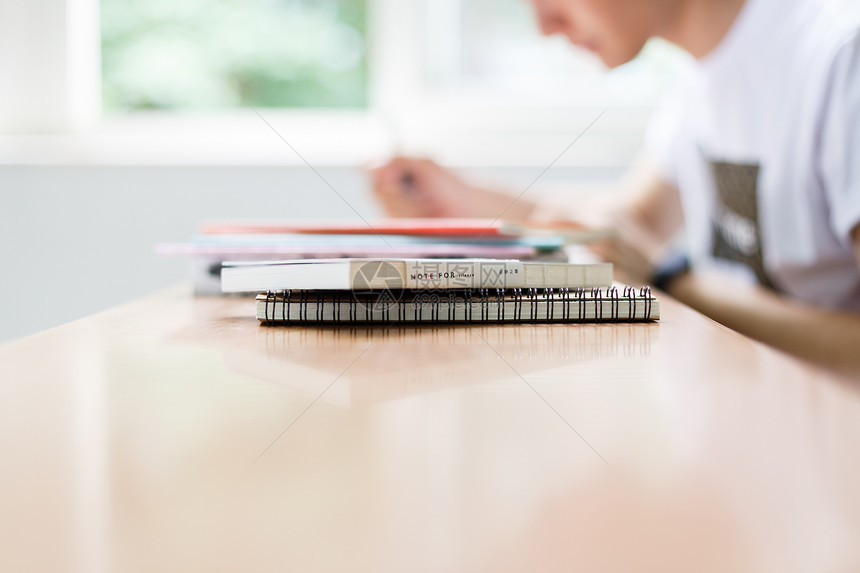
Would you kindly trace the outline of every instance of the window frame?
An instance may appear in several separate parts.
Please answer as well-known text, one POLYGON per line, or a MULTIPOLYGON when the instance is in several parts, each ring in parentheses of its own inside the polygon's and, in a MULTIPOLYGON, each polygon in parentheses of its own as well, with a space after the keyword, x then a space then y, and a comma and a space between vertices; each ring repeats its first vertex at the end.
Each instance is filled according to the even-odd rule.
POLYGON ((98 0, 29 0, 22 2, 5 0, 0 3, 0 103, 0 133, 44 133, 78 131, 92 128, 100 118, 101 96, 98 0))

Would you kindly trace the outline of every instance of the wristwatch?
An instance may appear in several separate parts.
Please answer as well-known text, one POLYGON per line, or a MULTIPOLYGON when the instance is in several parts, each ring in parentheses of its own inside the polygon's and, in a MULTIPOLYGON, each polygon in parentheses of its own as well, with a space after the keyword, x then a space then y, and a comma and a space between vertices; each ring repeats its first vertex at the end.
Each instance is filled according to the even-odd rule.
POLYGON ((690 259, 684 252, 675 250, 669 253, 655 268, 649 282, 655 288, 665 291, 672 281, 690 270, 691 266, 690 259))

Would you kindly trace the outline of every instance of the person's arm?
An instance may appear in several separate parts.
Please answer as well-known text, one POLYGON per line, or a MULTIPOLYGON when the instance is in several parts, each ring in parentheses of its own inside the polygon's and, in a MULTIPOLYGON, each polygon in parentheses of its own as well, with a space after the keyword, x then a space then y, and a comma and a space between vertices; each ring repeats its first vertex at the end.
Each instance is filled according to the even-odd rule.
POLYGON ((403 217, 477 217, 496 218, 566 228, 617 228, 620 235, 619 239, 592 246, 594 250, 619 268, 623 276, 648 278, 655 259, 659 258, 680 227, 682 216, 679 194, 676 188, 662 179, 655 167, 644 158, 635 164, 616 191, 577 193, 536 202, 525 196, 481 188, 468 184, 450 171, 427 159, 396 157, 385 165, 369 171, 373 191, 388 216, 403 217))
POLYGON ((613 223, 616 218, 634 217, 662 237, 672 236, 680 223, 680 203, 675 189, 661 180, 656 171, 646 160, 639 161, 623 181, 620 190, 586 193, 573 193, 551 199, 543 198, 538 202, 531 195, 513 190, 507 192, 474 186, 465 181, 449 170, 426 158, 394 157, 385 165, 369 170, 373 193, 389 217, 481 217, 583 227, 604 227, 613 223))
MULTIPOLYGON (((696 270, 679 275, 667 285, 666 291, 675 298, 730 328, 774 347, 831 369, 854 375, 860 375, 860 314, 827 310, 787 298, 760 286, 742 283, 716 273, 705 273, 696 270)), ((628 180, 628 191, 615 219, 619 234, 615 239, 592 247, 598 254, 615 265, 617 275, 626 282, 638 284, 650 281, 682 219, 680 200, 677 189, 665 182, 646 163, 639 166, 628 180)), ((855 255, 860 268, 860 224, 852 232, 855 255)))
MULTIPOLYGON (((828 311, 786 298, 756 285, 739 286, 734 282, 728 283, 719 277, 692 272, 678 277, 666 288, 669 294, 728 327, 772 346, 829 368, 856 376, 860 375, 860 314, 841 311, 828 311)), ((852 236, 857 263, 860 267, 860 226, 854 228, 852 236)))
POLYGON ((676 187, 662 178, 658 171, 645 157, 637 162, 624 179, 620 191, 609 198, 612 203, 607 203, 603 209, 590 207, 583 210, 587 213, 605 212, 603 226, 611 226, 618 233, 613 239, 591 245, 591 250, 603 259, 613 263, 620 280, 630 283, 647 283, 651 277, 654 269, 662 261, 681 227, 683 218, 680 195, 676 187))

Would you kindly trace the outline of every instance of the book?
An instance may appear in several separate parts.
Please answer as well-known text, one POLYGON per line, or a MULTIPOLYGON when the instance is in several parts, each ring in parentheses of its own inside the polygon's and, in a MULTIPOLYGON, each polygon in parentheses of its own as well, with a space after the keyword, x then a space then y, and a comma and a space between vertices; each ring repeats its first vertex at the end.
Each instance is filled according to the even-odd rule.
POLYGON ((343 220, 257 221, 211 221, 201 225, 201 232, 208 236, 250 234, 285 234, 374 236, 385 237, 395 235, 418 237, 440 237, 470 239, 506 239, 533 236, 552 236, 568 244, 583 244, 613 237, 618 234, 614 228, 585 229, 563 224, 530 222, 523 223, 496 219, 464 218, 383 218, 363 221, 343 220))
POLYGON ((221 263, 225 261, 253 261, 287 259, 351 258, 473 258, 514 259, 565 262, 567 258, 563 239, 553 235, 531 236, 493 236, 489 237, 388 235, 272 233, 196 235, 187 243, 160 243, 155 249, 159 255, 189 257, 190 274, 196 294, 220 294, 221 263))
POLYGON ((275 290, 358 290, 380 289, 387 290, 412 289, 549 288, 608 287, 612 282, 612 265, 608 263, 575 264, 565 263, 524 262, 518 260, 472 259, 326 259, 259 262, 224 262, 221 274, 222 292, 257 292, 275 290))
POLYGON ((310 247, 351 245, 366 247, 419 247, 431 245, 456 245, 463 249, 473 246, 520 246, 531 247, 541 250, 549 250, 561 248, 565 245, 562 237, 555 235, 534 235, 511 237, 464 237, 396 235, 307 234, 295 233, 249 233, 245 234, 230 234, 198 235, 192 238, 193 245, 216 247, 236 245, 241 246, 267 247, 288 245, 293 246, 310 247))
POLYGON ((476 289, 441 291, 414 290, 392 291, 271 291, 256 295, 256 317, 263 324, 398 324, 446 323, 629 322, 652 322, 660 319, 660 304, 647 286, 638 290, 628 286, 614 286, 607 289, 476 289))
MULTIPOLYGON (((300 248, 292 250, 288 248, 280 248, 272 250, 240 247, 223 250, 214 249, 210 254, 201 250, 189 255, 189 275, 196 295, 214 295, 223 294, 221 288, 221 278, 222 266, 225 261, 251 261, 287 259, 347 258, 351 257, 366 258, 450 258, 456 256, 456 252, 443 246, 418 249, 407 248, 399 249, 356 249, 345 246, 325 250, 321 249, 308 250, 300 248)), ((475 247, 471 256, 482 258, 509 259, 513 258, 534 261, 557 262, 565 262, 569 259, 564 249, 543 253, 527 247, 475 247)), ((166 250, 159 253, 167 254, 166 250)), ((171 254, 181 254, 177 251, 171 254)))
POLYGON ((202 225, 201 231, 206 234, 230 234, 251 233, 255 234, 276 233, 320 234, 375 235, 449 236, 474 237, 520 236, 519 230, 511 229, 506 222, 495 219, 439 218, 386 218, 357 221, 349 220, 246 221, 237 221, 209 222, 202 225))
POLYGON ((361 235, 243 234, 226 235, 198 235, 188 243, 163 243, 156 246, 156 253, 166 255, 215 256, 260 259, 261 255, 268 254, 272 258, 339 258, 345 256, 361 258, 528 258, 544 254, 561 253, 564 243, 560 237, 550 236, 469 239, 430 237, 417 237, 402 235, 379 236, 361 235))

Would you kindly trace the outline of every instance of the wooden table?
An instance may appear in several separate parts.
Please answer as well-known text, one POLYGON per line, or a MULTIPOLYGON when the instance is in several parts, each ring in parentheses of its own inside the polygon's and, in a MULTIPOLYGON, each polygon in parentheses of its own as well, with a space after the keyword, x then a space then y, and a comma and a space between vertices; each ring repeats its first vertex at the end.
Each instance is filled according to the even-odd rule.
MULTIPOLYGON (((178 288, 0 347, 0 571, 542 572, 547 571, 733 572, 860 571, 860 396, 857 384, 824 373, 739 336, 664 296, 660 324, 541 325, 411 328, 361 328, 259 327, 251 299, 193 298, 187 288, 178 288)), ((23 304, 64 304, 62 296, 23 304)))

